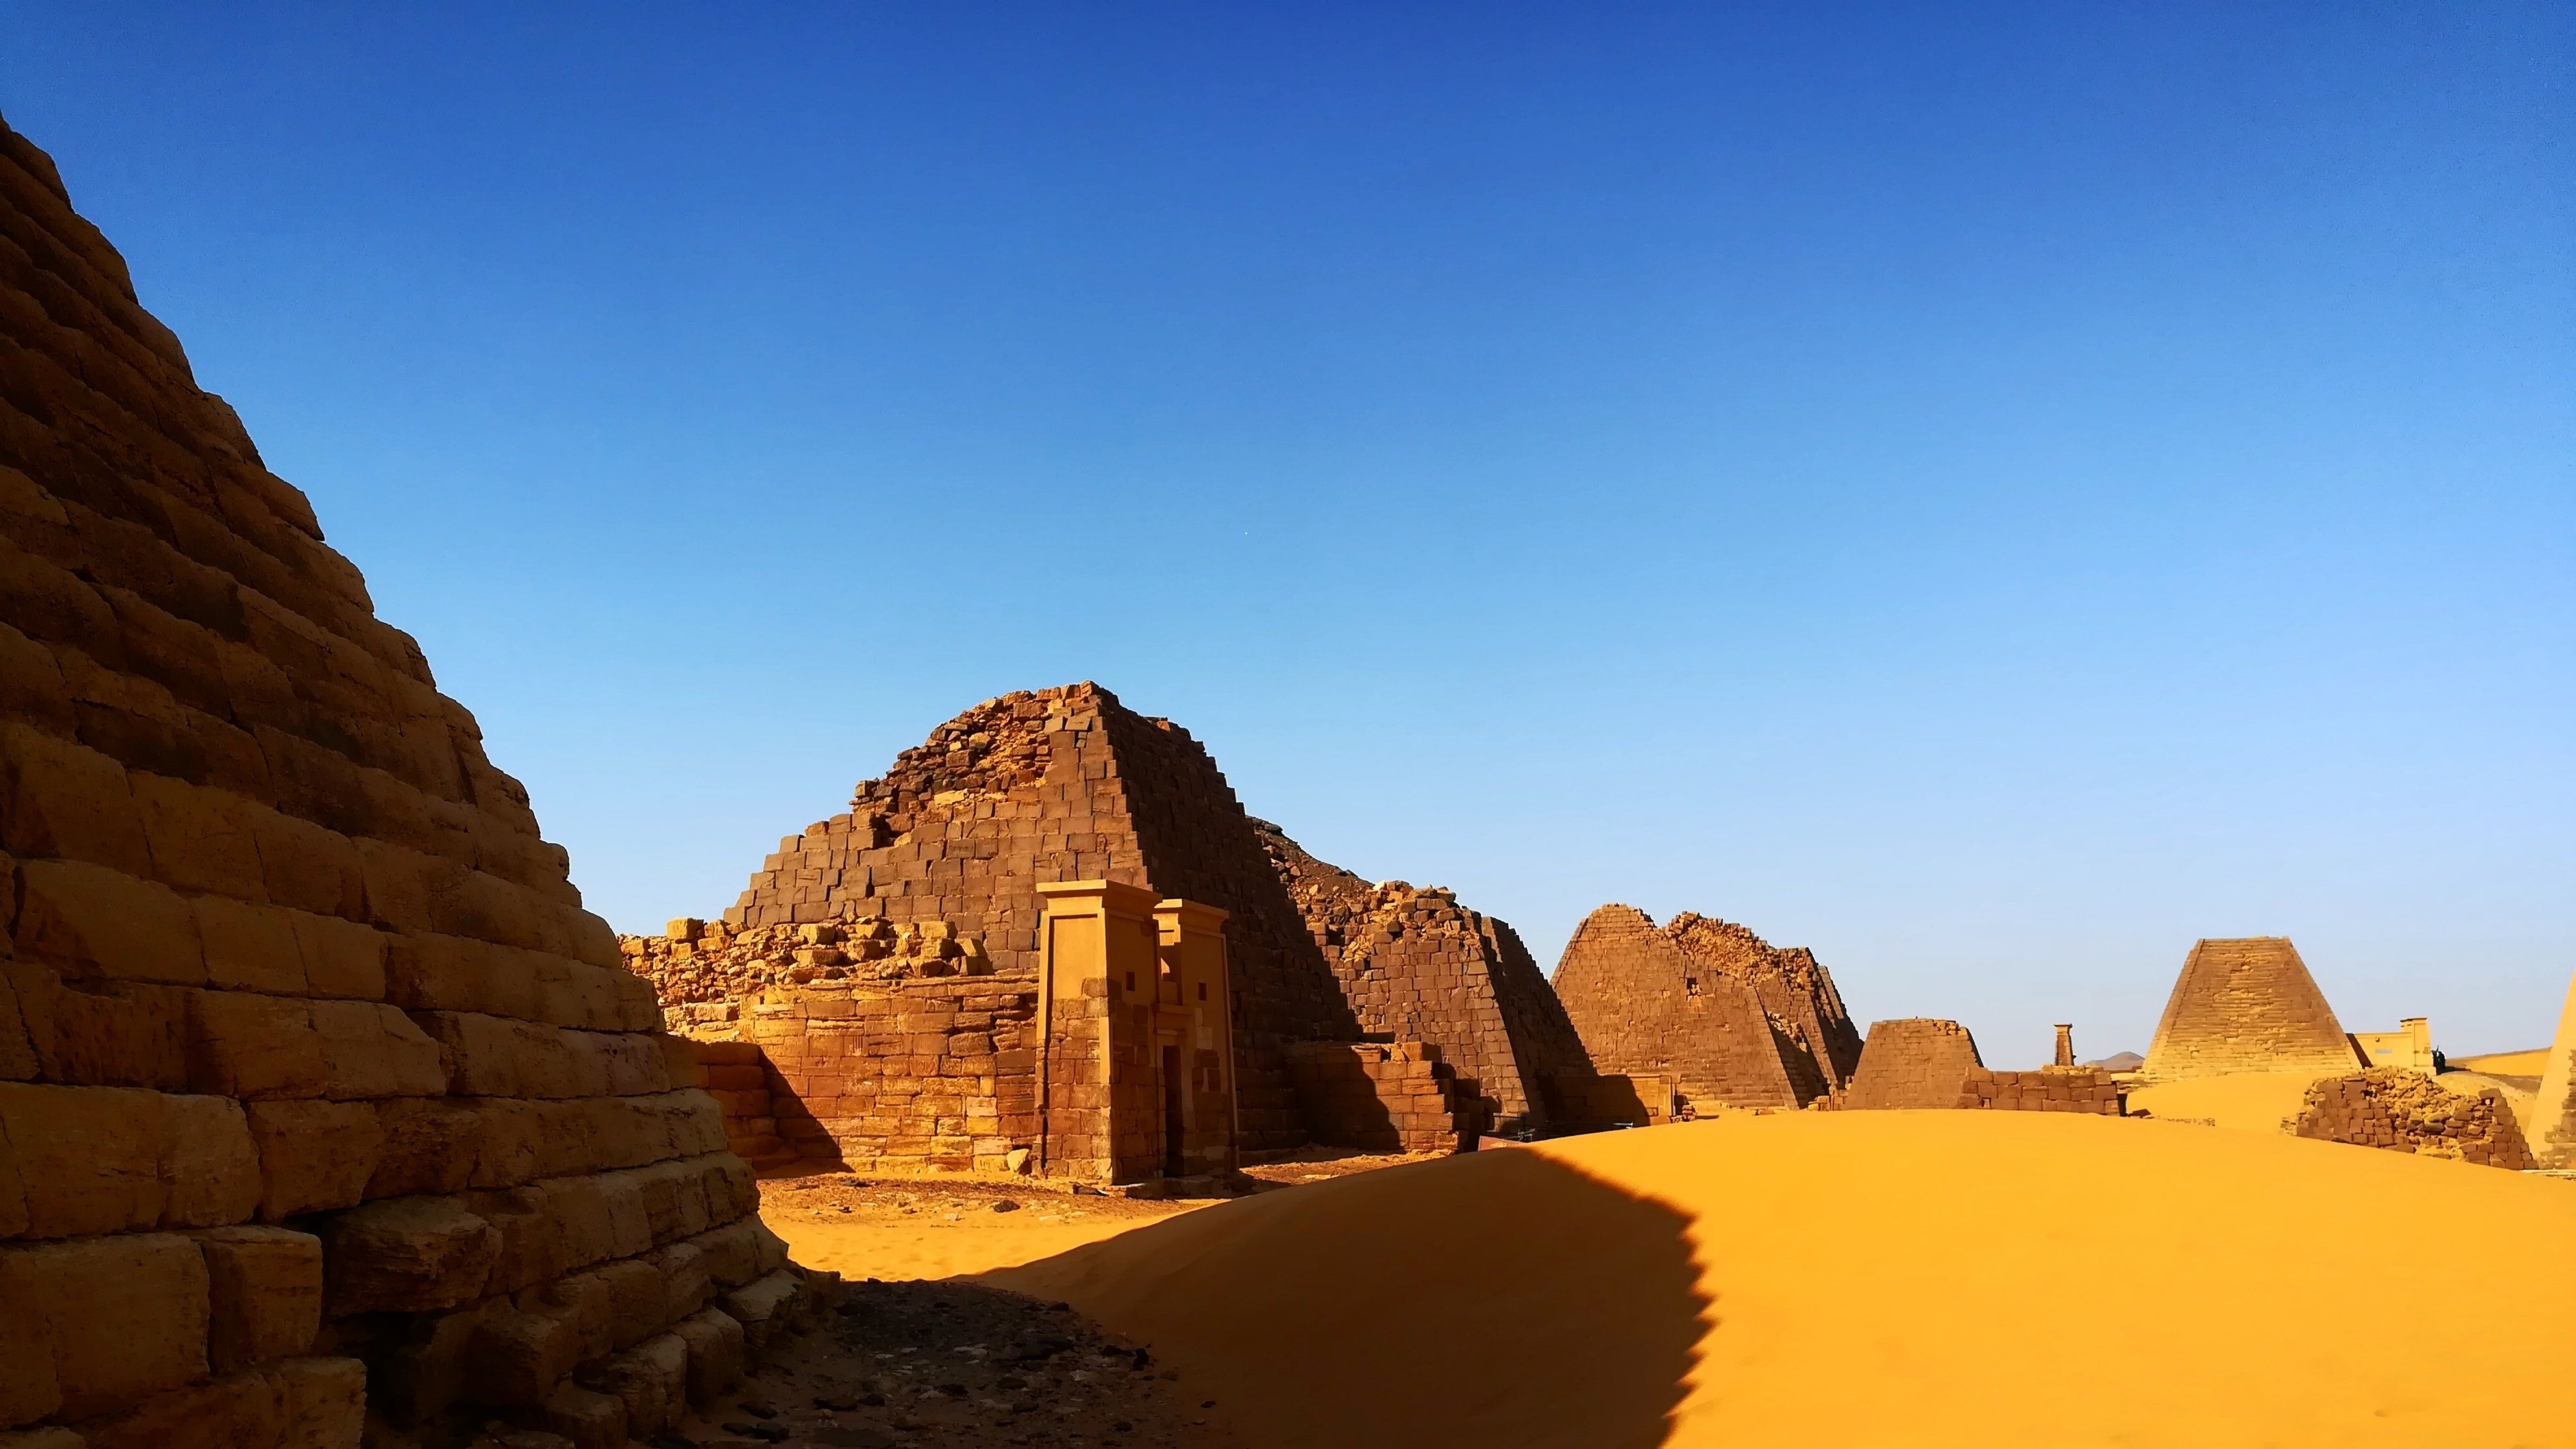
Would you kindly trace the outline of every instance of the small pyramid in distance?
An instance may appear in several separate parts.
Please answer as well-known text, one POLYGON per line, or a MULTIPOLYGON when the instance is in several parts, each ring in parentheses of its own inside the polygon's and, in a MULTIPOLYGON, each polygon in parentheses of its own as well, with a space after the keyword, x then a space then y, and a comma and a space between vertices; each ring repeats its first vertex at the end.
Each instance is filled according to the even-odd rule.
POLYGON ((2143 1074, 2152 1081, 2236 1073, 2357 1070, 2366 1065, 2288 937, 2201 939, 2187 956, 2145 1058, 2143 1074))

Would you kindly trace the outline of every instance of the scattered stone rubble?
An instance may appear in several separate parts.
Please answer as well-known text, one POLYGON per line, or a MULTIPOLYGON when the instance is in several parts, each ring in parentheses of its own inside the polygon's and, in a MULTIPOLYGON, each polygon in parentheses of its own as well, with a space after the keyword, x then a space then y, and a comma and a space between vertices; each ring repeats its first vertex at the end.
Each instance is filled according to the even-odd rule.
POLYGON ((29 1449, 352 1449, 447 1449, 491 1420, 600 1447, 659 1432, 689 1395, 715 1392, 820 1293, 757 1220, 751 1172, 725 1149, 720 1115, 606 926, 586 911, 519 785, 488 762, 472 715, 438 693, 415 641, 375 618, 359 572, 325 544, 304 496, 267 472, 229 407, 196 387, 176 339, 140 308, 117 253, 72 210, 49 158, 0 125, 0 1440, 29 1449))
POLYGON ((2412 1069, 2384 1066, 2310 1084, 2292 1130, 2301 1137, 2407 1152, 2515 1170, 2528 1170, 2538 1165, 2509 1104, 2500 1092, 2488 1087, 2472 1095, 2456 1092, 2412 1069))

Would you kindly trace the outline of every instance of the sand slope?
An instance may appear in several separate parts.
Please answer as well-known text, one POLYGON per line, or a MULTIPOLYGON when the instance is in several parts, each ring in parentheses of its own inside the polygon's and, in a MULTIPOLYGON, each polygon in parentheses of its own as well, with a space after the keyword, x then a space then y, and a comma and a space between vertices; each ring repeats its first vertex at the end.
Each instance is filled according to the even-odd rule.
POLYGON ((1745 1117, 1575 1139, 1371 1174, 1201 1210, 993 1278, 993 1282, 1071 1301, 1119 1331, 1150 1340, 1257 1445, 1557 1446, 2304 1445, 2576 1445, 2576 1184, 2355 1147, 2165 1123, 2013 1113, 1892 1112, 1745 1117))

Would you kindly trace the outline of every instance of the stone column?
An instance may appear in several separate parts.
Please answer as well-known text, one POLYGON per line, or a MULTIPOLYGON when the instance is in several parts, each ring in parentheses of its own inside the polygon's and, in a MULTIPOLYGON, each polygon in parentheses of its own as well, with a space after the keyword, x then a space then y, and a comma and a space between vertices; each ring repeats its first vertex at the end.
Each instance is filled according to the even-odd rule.
POLYGON ((1152 1027, 1160 967, 1154 893, 1105 879, 1041 884, 1038 1040, 1039 1128, 1037 1171, 1094 1182, 1138 1181, 1154 1165, 1159 1137, 1159 1084, 1152 1046, 1152 1027))
POLYGON ((2061 1023, 2055 1025, 2055 1050, 2054 1065, 2061 1067, 2072 1067, 2076 1064, 2072 1042, 2072 1024, 2061 1023))
POLYGON ((1183 1144, 1186 1170, 1191 1175, 1230 1172, 1235 1168, 1237 1137, 1229 962, 1224 929, 1229 913, 1213 907, 1180 900, 1164 900, 1156 908, 1165 981, 1163 1018, 1156 1033, 1158 1059, 1166 1046, 1176 1048, 1182 1068, 1183 1144))

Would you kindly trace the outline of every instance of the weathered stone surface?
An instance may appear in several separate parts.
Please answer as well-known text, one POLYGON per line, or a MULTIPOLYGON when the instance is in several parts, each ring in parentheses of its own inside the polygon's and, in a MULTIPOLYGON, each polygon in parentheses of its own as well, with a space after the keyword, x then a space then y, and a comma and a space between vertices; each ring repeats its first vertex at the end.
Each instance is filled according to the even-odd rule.
POLYGON ((1598 908, 1578 927, 1557 967, 1553 983, 1597 1071, 1668 1079, 1694 1109, 1715 1105, 1748 1108, 1799 1107, 1829 1092, 1840 1082, 1849 1021, 1830 979, 1805 951, 1779 952, 1741 928, 1687 914, 1662 929, 1634 907, 1614 904, 1598 908))
POLYGON ((43 153, 0 125, 0 1381, 0 1436, 139 1449, 355 1449, 377 1376, 382 1443, 458 1445, 480 1428, 468 1370, 485 1324, 520 1313, 512 1297, 589 1305, 548 1358, 523 1364, 515 1405, 543 1405, 580 1364, 661 1334, 713 1292, 779 1267, 759 1233, 734 1230, 754 1206, 712 1098, 676 1089, 650 987, 621 970, 613 932, 580 908, 562 850, 543 841, 523 789, 488 763, 472 716, 438 693, 414 641, 378 620, 356 569, 327 546, 303 496, 267 472, 228 406, 197 387, 176 341, 140 307, 116 252, 76 214, 43 153), (416 1012, 481 1022, 442 1040, 416 1012))
POLYGON ((206 1261, 210 1286, 209 1362, 215 1373, 232 1373, 274 1359, 298 1356, 310 1350, 322 1321, 323 1259, 321 1242, 310 1234, 272 1227, 244 1225, 197 1232, 193 1236, 206 1261))
POLYGON ((2167 1080, 2239 1072, 2351 1072, 2367 1066, 2287 937, 2199 940, 2189 953, 2149 1047, 2141 1077, 2148 1080, 2167 1080))

